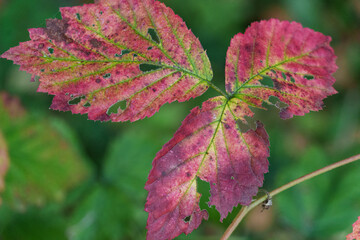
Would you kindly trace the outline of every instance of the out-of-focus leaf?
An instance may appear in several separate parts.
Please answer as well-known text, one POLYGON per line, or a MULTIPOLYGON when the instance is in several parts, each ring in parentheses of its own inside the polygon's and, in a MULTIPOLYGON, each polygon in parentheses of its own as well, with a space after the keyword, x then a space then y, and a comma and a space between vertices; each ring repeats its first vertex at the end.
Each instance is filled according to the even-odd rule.
MULTIPOLYGON (((346 174, 337 175, 341 169, 335 171, 322 176, 317 177, 299 185, 281 194, 273 200, 279 210, 279 214, 282 220, 288 225, 298 230, 306 239, 313 238, 327 239, 331 236, 344 230, 350 224, 350 220, 357 216, 360 211, 359 198, 360 200, 360 189, 355 187, 354 184, 360 181, 360 177, 359 173, 360 167, 357 163, 346 170, 346 174)), ((323 150, 315 146, 311 146, 298 161, 278 174, 277 181, 279 186, 296 178, 325 166, 329 164, 328 158, 323 150)))
MULTIPOLYGON (((3 191, 4 187, 4 178, 6 173, 9 166, 9 159, 8 154, 7 145, 0 129, 0 193, 3 191)), ((0 205, 1 203, 1 197, 0 199, 0 205)))
POLYGON ((242 132, 239 126, 239 121, 246 124, 245 116, 253 116, 247 105, 234 98, 230 100, 220 97, 215 97, 204 102, 201 109, 196 106, 186 118, 172 139, 157 154, 153 162, 153 166, 145 187, 149 192, 145 209, 149 214, 147 226, 148 232, 148 239, 171 239, 183 233, 189 233, 199 226, 202 220, 208 218, 207 211, 199 209, 199 200, 201 195, 197 190, 197 177, 210 183, 210 191, 211 195, 209 205, 214 205, 221 215, 221 219, 225 218, 230 211, 238 204, 249 204, 253 196, 257 193, 258 187, 262 186, 264 175, 268 168, 269 145, 268 136, 260 122, 256 129, 242 132))
POLYGON ((307 28, 303 28, 299 23, 270 19, 272 20, 252 23, 244 34, 239 33, 232 40, 227 53, 226 68, 226 90, 249 105, 261 108, 263 102, 273 104, 281 109, 280 115, 282 119, 290 118, 294 115, 303 115, 311 111, 319 111, 322 107, 324 98, 337 92, 332 86, 335 80, 332 76, 336 69, 334 51, 329 45, 331 38, 307 28), (271 100, 270 96, 278 99, 271 100))
POLYGON ((186 26, 182 19, 162 3, 152 0, 139 1, 135 0, 104 0, 94 4, 89 4, 82 6, 61 8, 62 20, 56 19, 47 20, 47 28, 29 29, 31 40, 11 49, 1 56, 21 65, 21 69, 40 77, 39 91, 55 95, 51 108, 64 111, 70 110, 74 113, 88 114, 90 120, 132 121, 152 116, 164 103, 176 101, 184 101, 200 95, 205 92, 208 87, 206 81, 210 81, 212 77, 212 72, 209 60, 199 41, 186 26))
POLYGON ((353 224, 353 231, 352 233, 347 235, 346 240, 360 240, 360 216, 357 221, 353 224))
POLYGON ((165 126, 156 126, 156 123, 150 122, 143 125, 141 129, 132 129, 124 132, 117 138, 113 142, 108 150, 103 171, 103 180, 80 204, 71 220, 68 230, 70 240, 104 240, 123 239, 127 237, 130 239, 143 239, 145 236, 146 214, 142 209, 146 198, 146 193, 144 186, 146 179, 144 178, 149 172, 151 165, 150 159, 152 159, 163 142, 161 130, 155 130, 165 126), (154 139, 153 134, 159 132, 154 139))
POLYGON ((74 186, 85 178, 88 173, 88 169, 84 162, 80 153, 69 136, 69 132, 65 125, 54 122, 47 119, 38 119, 26 113, 20 105, 18 100, 10 96, 6 93, 0 93, 0 128, 7 144, 10 161, 10 167, 5 179, 5 190, 3 194, 3 202, 17 208, 23 209, 28 205, 41 205, 47 201, 54 200, 59 201, 63 199, 66 191, 74 186))
POLYGON ((66 240, 66 223, 65 218, 60 215, 59 208, 56 206, 48 206, 41 208, 34 207, 30 207, 26 212, 22 213, 15 212, 7 206, 3 205, 0 209, 0 239, 5 240, 66 240), (9 216, 4 216, 7 214, 9 216))

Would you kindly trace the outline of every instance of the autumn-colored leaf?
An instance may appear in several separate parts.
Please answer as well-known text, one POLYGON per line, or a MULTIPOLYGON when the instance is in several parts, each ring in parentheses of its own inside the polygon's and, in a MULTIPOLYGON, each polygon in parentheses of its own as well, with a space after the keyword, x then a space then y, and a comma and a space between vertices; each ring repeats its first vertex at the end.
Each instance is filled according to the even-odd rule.
POLYGON ((357 221, 353 224, 353 231, 352 233, 347 235, 346 240, 360 240, 360 216, 357 221))
POLYGON ((40 85, 38 91, 55 95, 50 108, 65 111, 70 110, 74 113, 88 114, 89 119, 105 121, 132 121, 152 116, 164 103, 176 101, 185 101, 193 97, 197 97, 206 91, 208 82, 212 77, 212 71, 208 58, 199 41, 186 26, 182 19, 162 3, 154 0, 104 0, 82 6, 60 8, 62 19, 51 19, 47 21, 47 28, 29 29, 31 40, 9 50, 1 56, 21 65, 21 69, 39 77, 40 85))
POLYGON ((307 28, 303 28, 299 23, 272 19, 267 21, 255 22, 246 30, 245 34, 238 33, 232 40, 227 53, 226 68, 226 91, 253 106, 262 107, 263 102, 274 104, 281 109, 280 115, 282 119, 290 118, 294 115, 303 115, 310 111, 319 111, 323 105, 322 99, 337 92, 332 86, 335 80, 332 76, 336 69, 334 52, 329 44, 331 38, 307 28), (274 103, 269 101, 270 96, 278 98, 274 103))
POLYGON ((85 178, 88 173, 88 168, 83 161, 81 155, 75 148, 75 143, 71 137, 71 134, 64 125, 59 122, 36 118, 25 112, 18 99, 0 91, 0 131, 3 137, 0 141, 0 184, 4 170, 8 169, 5 180, 5 190, 1 195, 4 203, 17 209, 23 209, 30 205, 41 205, 48 201, 60 201, 64 198, 66 191, 74 186, 85 178), (7 146, 7 155, 11 164, 8 165, 6 158, 2 159, 6 154, 5 143, 7 146))
MULTIPOLYGON (((0 132, 0 195, 4 188, 4 181, 5 175, 8 169, 9 165, 9 160, 7 146, 4 138, 1 131, 0 132)), ((0 198, 0 205, 1 203, 1 196, 0 198)))
POLYGON ((223 97, 215 97, 204 102, 201 109, 197 107, 193 109, 183 122, 181 127, 157 155, 153 162, 153 168, 150 173, 146 188, 149 192, 145 209, 149 214, 147 226, 148 232, 148 239, 171 239, 182 233, 190 233, 193 229, 197 228, 203 219, 207 219, 207 212, 199 208, 200 195, 197 191, 197 178, 210 183, 210 191, 211 195, 209 205, 214 205, 221 215, 221 219, 225 218, 235 205, 242 204, 247 205, 263 183, 264 173, 268 171, 269 142, 267 133, 260 122, 255 130, 241 131, 238 122, 246 123, 245 116, 252 116, 252 113, 246 104, 235 98, 228 100, 223 97))

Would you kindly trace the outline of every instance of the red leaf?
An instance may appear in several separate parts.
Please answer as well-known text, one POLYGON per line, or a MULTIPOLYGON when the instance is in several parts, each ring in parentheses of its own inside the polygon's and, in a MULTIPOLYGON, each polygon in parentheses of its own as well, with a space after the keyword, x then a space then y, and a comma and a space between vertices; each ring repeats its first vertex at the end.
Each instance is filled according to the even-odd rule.
POLYGON ((268 21, 255 22, 246 30, 245 34, 238 33, 232 40, 227 53, 226 68, 226 91, 236 94, 233 95, 254 106, 261 107, 263 102, 269 103, 268 99, 271 95, 276 97, 286 105, 284 106, 275 103, 281 110, 280 115, 282 119, 290 118, 294 115, 303 115, 310 111, 317 111, 321 109, 323 104, 322 100, 329 95, 336 93, 335 89, 332 86, 335 80, 332 75, 336 70, 334 50, 329 45, 331 38, 320 33, 307 28, 303 28, 299 23, 283 21, 272 19, 268 21), (272 80, 272 86, 267 86, 259 81, 263 79, 264 75, 269 76, 272 80))
POLYGON ((351 240, 355 239, 356 240, 360 240, 360 216, 357 221, 353 224, 353 231, 352 233, 347 235, 346 240, 351 240))
POLYGON ((88 114, 90 120, 132 121, 152 116, 164 103, 176 101, 185 101, 193 97, 197 97, 206 91, 207 87, 206 81, 212 79, 212 72, 208 58, 199 41, 186 26, 182 19, 163 4, 154 0, 125 0, 109 1, 103 0, 96 4, 73 7, 67 7, 60 9, 63 20, 51 19, 47 21, 47 28, 29 29, 31 40, 9 50, 1 56, 21 65, 21 69, 40 77, 40 85, 38 91, 55 95, 51 108, 64 111, 70 110, 74 113, 88 114))
POLYGON ((200 195, 197 191, 197 183, 195 179, 199 178, 210 183, 211 197, 208 205, 214 205, 221 214, 221 219, 225 218, 232 208, 240 203, 244 205, 250 204, 252 198, 257 192, 258 187, 262 186, 264 173, 268 171, 269 142, 267 133, 260 122, 255 130, 250 130, 244 133, 240 131, 237 121, 247 122, 243 116, 252 116, 250 109, 239 100, 235 98, 228 100, 223 97, 216 97, 203 102, 202 109, 195 107, 183 122, 181 127, 157 155, 153 162, 153 168, 150 173, 146 188, 149 192, 145 209, 149 214, 147 226, 148 232, 148 239, 171 239, 182 233, 188 234, 200 225, 202 218, 207 219, 207 213, 198 207, 200 195))

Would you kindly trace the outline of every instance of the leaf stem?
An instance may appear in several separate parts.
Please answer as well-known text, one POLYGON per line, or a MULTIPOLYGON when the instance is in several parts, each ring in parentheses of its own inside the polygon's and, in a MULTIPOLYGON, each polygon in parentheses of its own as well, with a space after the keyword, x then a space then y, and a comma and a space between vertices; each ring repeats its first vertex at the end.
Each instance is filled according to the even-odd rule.
MULTIPOLYGON (((276 189, 268 194, 272 197, 294 186, 307 180, 322 174, 330 171, 334 169, 353 162, 360 160, 360 153, 351 157, 332 164, 325 167, 303 176, 288 183, 276 189)), ((233 221, 230 225, 226 230, 221 239, 224 240, 228 239, 239 224, 246 215, 247 213, 267 199, 268 195, 264 195, 253 202, 248 206, 243 206, 233 221)))
POLYGON ((208 86, 212 88, 219 93, 228 99, 230 98, 230 96, 215 85, 211 82, 207 80, 203 80, 207 83, 208 86))

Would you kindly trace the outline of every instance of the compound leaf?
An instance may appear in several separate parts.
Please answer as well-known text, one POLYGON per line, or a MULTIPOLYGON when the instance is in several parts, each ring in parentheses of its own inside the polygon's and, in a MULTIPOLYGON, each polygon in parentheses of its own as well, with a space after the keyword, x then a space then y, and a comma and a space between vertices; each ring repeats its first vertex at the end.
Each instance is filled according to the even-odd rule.
POLYGON ((353 224, 353 231, 352 233, 347 235, 346 240, 360 240, 360 216, 357 221, 353 224))
POLYGON ((50 108, 65 111, 69 110, 75 113, 88 114, 89 119, 105 121, 132 121, 152 116, 164 103, 176 101, 184 101, 200 95, 205 92, 212 77, 212 72, 209 60, 199 41, 186 26, 182 19, 162 3, 154 0, 104 0, 82 6, 60 8, 62 19, 48 19, 46 28, 29 29, 31 40, 9 50, 1 56, 21 65, 21 69, 39 77, 40 85, 38 91, 55 95, 50 108))
POLYGON ((336 69, 334 52, 329 44, 331 38, 307 28, 303 28, 299 23, 272 19, 267 21, 255 22, 246 30, 245 34, 238 33, 232 40, 227 53, 226 66, 226 90, 230 93, 253 106, 260 107, 263 102, 269 103, 269 96, 278 98, 274 104, 281 109, 280 115, 282 119, 290 118, 294 115, 303 115, 308 112, 321 110, 323 105, 322 99, 336 92, 332 85, 335 80, 332 76, 336 69), (266 83, 266 76, 270 77, 272 81, 266 83))
MULTIPOLYGON (((0 130, 7 145, 10 164, 5 179, 5 189, 2 195, 3 203, 17 209, 22 210, 30 205, 42 205, 49 201, 61 201, 65 196, 65 192, 83 180, 88 174, 88 169, 83 160, 80 153, 73 147, 74 143, 66 127, 57 122, 33 117, 22 108, 18 99, 11 96, 1 91, 0 96, 0 130)), ((3 146, 0 138, 0 152, 1 153, 3 146)), ((0 174, 2 172, 0 153, 0 170, 0 174)))
POLYGON ((145 209, 149 214, 147 226, 148 232, 148 239, 171 239, 182 233, 189 233, 199 226, 203 218, 207 219, 208 215, 206 211, 199 208, 200 195, 197 191, 197 178, 210 183, 210 191, 211 195, 209 205, 214 205, 221 215, 221 219, 225 218, 230 211, 239 203, 245 205, 250 204, 252 197, 257 193, 258 187, 262 186, 264 173, 268 171, 269 142, 267 133, 260 122, 255 129, 242 132, 238 124, 238 120, 246 124, 245 116, 252 116, 252 113, 246 104, 235 98, 228 100, 223 97, 216 97, 203 102, 202 109, 195 107, 183 122, 180 128, 171 139, 155 157, 152 169, 145 187, 149 192, 145 209))

